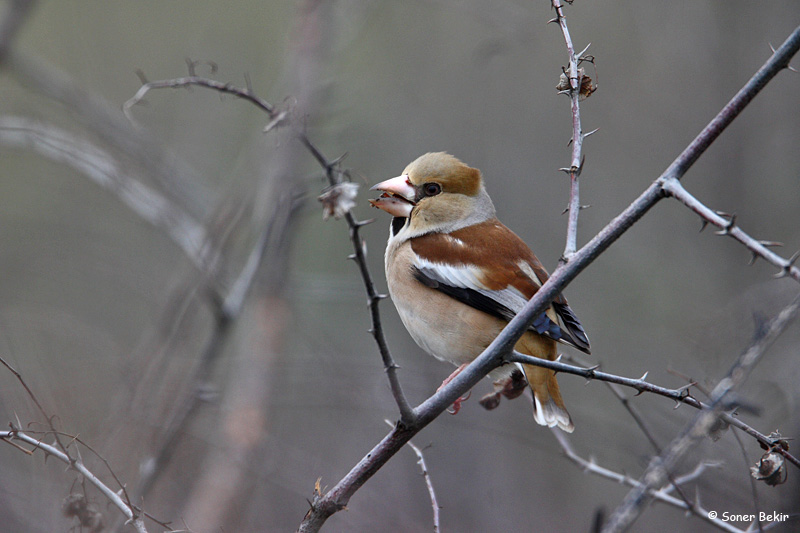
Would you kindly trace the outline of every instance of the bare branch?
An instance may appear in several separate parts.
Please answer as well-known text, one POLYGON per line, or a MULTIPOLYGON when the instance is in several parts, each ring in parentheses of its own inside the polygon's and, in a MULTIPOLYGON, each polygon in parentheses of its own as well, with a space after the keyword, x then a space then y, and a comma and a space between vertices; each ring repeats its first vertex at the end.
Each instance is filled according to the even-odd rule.
POLYGON ((580 57, 586 50, 576 55, 560 0, 551 0, 552 6, 556 13, 556 19, 564 37, 568 55, 567 89, 566 94, 570 96, 572 117, 572 144, 571 164, 567 172, 570 178, 570 198, 568 210, 568 218, 567 233, 565 249, 562 255, 562 261, 569 261, 577 249, 577 228, 580 209, 579 178, 583 165, 582 145, 585 136, 583 136, 580 115, 580 106, 582 82, 582 69, 578 69, 578 62, 580 57))
MULTIPOLYGON (((372 323, 371 332, 378 345, 393 395, 398 407, 402 421, 407 423, 414 419, 413 409, 405 397, 397 373, 398 368, 391 355, 383 332, 378 305, 383 296, 376 291, 366 262, 365 245, 359 235, 360 228, 366 222, 357 221, 351 212, 347 212, 344 217, 350 230, 350 236, 354 251, 352 256, 358 265, 366 290, 372 323)), ((142 100, 149 91, 155 89, 197 86, 235 95, 251 103, 266 112, 273 121, 264 129, 271 129, 276 120, 289 120, 285 112, 279 111, 271 104, 258 96, 249 88, 240 88, 228 83, 222 83, 211 79, 195 76, 174 79, 146 82, 133 97, 124 104, 126 115, 130 116, 130 109, 142 100)), ((308 137, 302 129, 294 128, 294 134, 324 170, 329 183, 334 186, 347 177, 347 173, 340 168, 340 159, 330 161, 308 137)))
POLYGON ((800 268, 794 265, 797 257, 785 259, 772 251, 768 247, 780 244, 772 241, 763 241, 755 239, 743 231, 736 223, 735 215, 725 216, 709 208, 689 193, 677 179, 672 178, 664 181, 664 189, 666 193, 678 200, 700 216, 704 222, 709 223, 721 228, 719 235, 730 236, 741 243, 756 257, 760 257, 780 269, 778 276, 789 276, 796 281, 800 282, 800 268))
POLYGON ((10 441, 17 440, 28 443, 63 462, 76 470, 82 475, 94 486, 116 507, 121 511, 134 526, 139 533, 146 533, 147 531, 142 518, 136 515, 132 509, 120 496, 107 486, 98 478, 79 460, 75 460, 61 450, 54 446, 45 443, 38 439, 31 437, 24 432, 17 429, 10 431, 0 431, 0 440, 10 441))
MULTIPOLYGON (((433 513, 433 529, 434 533, 438 533, 440 530, 440 508, 429 472, 421 449, 409 440, 407 444, 414 452, 418 459, 417 463, 420 465, 421 471, 426 483, 427 488, 431 502, 433 513)), ((386 420, 384 421, 391 427, 393 427, 392 421, 386 420)))
POLYGON ((603 528, 604 533, 624 531, 636 520, 651 497, 648 491, 663 485, 668 473, 673 469, 681 457, 698 441, 707 435, 725 408, 725 397, 744 382, 766 351, 783 331, 794 319, 800 309, 800 297, 796 297, 794 301, 779 312, 766 326, 761 335, 757 337, 738 359, 726 376, 717 385, 712 391, 709 407, 701 411, 695 418, 670 444, 660 455, 653 458, 642 476, 640 485, 629 492, 625 499, 617 508, 603 528))
MULTIPOLYGON (((146 531, 142 518, 136 513, 133 505, 122 500, 120 496, 109 488, 86 467, 80 457, 74 459, 69 453, 67 447, 61 440, 62 433, 55 428, 53 422, 53 417, 48 414, 32 390, 27 384, 21 374, 12 367, 4 358, 0 357, 0 363, 8 369, 18 380, 41 414, 46 419, 50 430, 43 433, 52 435, 55 440, 55 445, 50 445, 30 436, 12 424, 12 430, 0 432, 0 439, 9 442, 17 440, 31 444, 64 462, 71 468, 77 470, 97 488, 121 511, 140 533, 145 533, 146 531)), ((121 487, 121 493, 125 494, 124 488, 112 471, 112 475, 121 487)), ((73 440, 79 440, 75 437, 69 437, 73 440)), ((110 465, 103 459, 106 465, 110 465)))
POLYGON ((417 432, 427 425, 494 368, 507 358, 519 337, 563 289, 572 280, 666 195, 661 184, 669 178, 680 178, 745 107, 778 72, 783 69, 800 47, 800 27, 798 27, 778 50, 737 94, 684 150, 656 181, 583 247, 575 253, 569 262, 558 266, 547 281, 482 354, 449 383, 415 409, 417 417, 413 425, 399 425, 379 443, 338 483, 324 495, 316 495, 298 530, 304 532, 317 532, 329 516, 345 507, 351 496, 417 432))
POLYGON ((228 83, 224 83, 211 79, 194 75, 186 77, 154 81, 144 83, 133 97, 123 104, 123 111, 128 119, 132 121, 131 108, 143 101, 146 94, 153 89, 174 88, 186 88, 192 86, 198 86, 208 88, 223 93, 230 94, 248 101, 263 110, 272 119, 276 119, 279 113, 273 105, 259 97, 248 88, 243 89, 228 83))
MULTIPOLYGON (((701 463, 691 472, 675 479, 675 485, 670 484, 660 489, 648 489, 648 494, 654 499, 681 509, 685 510, 702 519, 723 531, 731 533, 744 533, 744 531, 717 517, 711 519, 707 510, 697 503, 692 504, 683 499, 677 498, 669 494, 672 488, 688 482, 700 477, 708 466, 714 466, 711 464, 701 463)), ((593 460, 588 460, 580 456, 575 452, 567 435, 560 431, 554 429, 552 432, 562 449, 566 457, 585 471, 593 474, 631 487, 638 488, 642 486, 641 482, 630 477, 599 465, 593 460)))
POLYGON ((201 272, 208 273, 217 254, 213 251, 204 227, 179 205, 172 201, 155 189, 147 185, 127 168, 112 154, 86 139, 80 139, 74 134, 53 125, 22 117, 0 117, 0 143, 12 147, 31 148, 44 157, 68 165, 105 189, 116 195, 119 200, 144 220, 164 231, 201 272))

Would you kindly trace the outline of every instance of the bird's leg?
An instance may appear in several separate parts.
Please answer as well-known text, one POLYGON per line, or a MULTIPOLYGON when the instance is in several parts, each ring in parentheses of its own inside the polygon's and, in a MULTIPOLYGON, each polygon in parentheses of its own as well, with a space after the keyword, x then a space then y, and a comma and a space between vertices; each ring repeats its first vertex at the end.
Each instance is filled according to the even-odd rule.
POLYGON ((515 369, 508 378, 494 382, 495 391, 484 396, 479 402, 481 406, 488 410, 494 409, 499 405, 500 401, 503 396, 510 400, 520 396, 524 391, 527 386, 527 382, 523 374, 519 369, 515 369))
MULTIPOLYGON (((461 365, 447 377, 437 389, 436 393, 449 383, 461 372, 467 367, 469 363, 465 363, 461 365)), ((458 413, 461 407, 461 403, 469 398, 471 394, 471 390, 467 395, 459 398, 454 401, 452 410, 447 410, 450 414, 454 415, 458 413)))

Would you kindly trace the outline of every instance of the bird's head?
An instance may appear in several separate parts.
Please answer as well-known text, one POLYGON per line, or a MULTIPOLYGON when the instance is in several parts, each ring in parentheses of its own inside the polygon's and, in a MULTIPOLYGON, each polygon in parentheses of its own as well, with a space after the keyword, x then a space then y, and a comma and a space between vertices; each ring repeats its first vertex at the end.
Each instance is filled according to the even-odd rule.
POLYGON ((379 198, 370 200, 371 204, 389 213, 395 217, 407 219, 410 232, 416 235, 433 232, 448 232, 490 219, 495 215, 494 207, 484 187, 480 171, 463 163, 458 159, 444 152, 425 154, 408 165, 400 176, 379 183, 370 189, 383 192, 379 198))

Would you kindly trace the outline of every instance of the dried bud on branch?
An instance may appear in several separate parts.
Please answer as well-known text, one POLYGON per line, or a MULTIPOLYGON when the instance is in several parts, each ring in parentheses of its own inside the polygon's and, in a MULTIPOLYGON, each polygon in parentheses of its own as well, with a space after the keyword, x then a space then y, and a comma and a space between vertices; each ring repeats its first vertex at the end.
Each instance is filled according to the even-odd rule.
MULTIPOLYGON (((583 101, 596 91, 597 87, 593 82, 592 78, 586 75, 584 68, 578 68, 578 77, 580 81, 579 100, 583 101)), ((555 88, 560 92, 564 92, 568 93, 572 90, 568 74, 563 71, 559 78, 559 82, 555 88)))
POLYGON ((751 467, 751 474, 755 479, 763 481, 770 486, 775 486, 786 482, 788 476, 784 459, 779 453, 773 451, 769 451, 764 454, 760 460, 755 466, 751 467))
POLYGON ((318 199, 323 205, 323 219, 326 220, 332 216, 337 220, 342 217, 352 209, 356 204, 355 199, 358 191, 359 185, 352 182, 342 182, 325 189, 318 199))

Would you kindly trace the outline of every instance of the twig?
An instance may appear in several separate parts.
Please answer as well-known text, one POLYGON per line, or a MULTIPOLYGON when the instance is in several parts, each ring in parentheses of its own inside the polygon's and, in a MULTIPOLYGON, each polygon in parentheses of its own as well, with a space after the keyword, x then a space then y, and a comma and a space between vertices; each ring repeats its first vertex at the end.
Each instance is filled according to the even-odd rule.
MULTIPOLYGON (((402 423, 410 423, 414 418, 414 412, 403 392, 397 373, 398 367, 390 353, 383 331, 379 310, 379 301, 385 297, 377 293, 369 271, 364 250, 365 245, 359 235, 360 228, 369 222, 357 221, 349 211, 345 216, 354 250, 352 257, 358 265, 366 289, 372 324, 370 330, 378 346, 393 396, 397 404, 402 423)), ((231 84, 197 76, 146 82, 137 92, 135 96, 130 99, 123 105, 126 115, 130 117, 132 107, 141 102, 146 94, 151 90, 169 88, 181 88, 197 86, 234 95, 247 101, 261 109, 269 116, 272 122, 288 120, 288 115, 257 95, 249 88, 240 88, 231 84)), ((339 184, 346 173, 339 168, 340 160, 329 160, 301 129, 295 128, 294 133, 296 137, 306 148, 323 169, 330 184, 339 184)))
POLYGON ((256 95, 248 88, 240 88, 228 83, 224 83, 211 79, 194 75, 186 77, 145 82, 139 89, 134 96, 123 104, 123 111, 128 119, 132 121, 131 108, 142 102, 148 92, 155 89, 172 88, 186 88, 192 86, 198 86, 208 88, 220 92, 230 94, 248 101, 263 110, 273 120, 278 117, 279 113, 273 105, 256 95))
POLYGON ((641 485, 631 490, 614 512, 603 528, 604 533, 624 531, 636 520, 649 500, 649 490, 663 485, 668 473, 694 444, 707 435, 725 406, 724 398, 745 380, 765 352, 783 331, 794 319, 800 309, 800 296, 783 309, 769 322, 761 333, 737 360, 729 372, 711 392, 709 407, 701 411, 695 418, 670 444, 660 455, 653 458, 641 478, 641 485))
MULTIPOLYGON (((50 429, 43 434, 51 434, 55 440, 55 446, 46 444, 28 435, 12 425, 12 430, 0 432, 0 439, 8 441, 17 440, 23 441, 42 449, 47 453, 55 456, 60 460, 79 472, 104 494, 134 525, 140 533, 146 532, 142 519, 134 512, 134 508, 130 501, 126 503, 114 492, 103 483, 85 466, 80 458, 73 458, 69 453, 67 447, 61 440, 62 433, 57 430, 53 423, 53 417, 48 414, 32 390, 27 384, 21 374, 8 363, 4 358, 0 357, 0 363, 4 366, 14 375, 36 406, 40 413, 47 421, 50 429)), ((126 495, 124 487, 112 471, 112 475, 121 487, 121 493, 126 495)), ((76 437, 70 436, 70 440, 79 441, 76 437)), ((106 465, 110 469, 108 463, 103 459, 106 465)))
MULTIPOLYGON (((665 397, 701 410, 708 409, 709 405, 696 399, 689 391, 694 384, 692 383, 676 389, 667 388, 653 384, 645 380, 646 374, 640 378, 634 379, 599 371, 597 367, 587 368, 571 365, 558 361, 550 361, 512 351, 512 353, 507 360, 511 362, 518 362, 551 369, 558 372, 576 375, 586 378, 629 387, 636 389, 638 394, 646 392, 665 397)), ((721 416, 725 422, 738 428, 753 437, 760 443, 771 448, 775 444, 771 438, 759 432, 737 418, 727 413, 722 413, 721 416)), ((775 450, 800 469, 800 460, 781 447, 775 450)))
MULTIPOLYGON (((440 508, 429 472, 421 449, 409 440, 407 444, 414 452, 418 459, 417 463, 420 465, 421 471, 425 481, 431 502, 433 513, 433 529, 434 533, 437 533, 441 531, 440 524, 440 508)), ((392 422, 388 420, 383 420, 391 427, 395 426, 392 422)))
POLYGON ((580 112, 580 105, 582 77, 578 68, 578 60, 567 25, 560 0, 551 0, 552 6, 556 13, 554 21, 558 22, 564 38, 568 55, 568 77, 569 89, 566 93, 570 96, 572 119, 572 143, 571 163, 569 168, 560 169, 569 174, 570 182, 570 197, 568 211, 568 220, 565 250, 562 255, 562 261, 568 262, 577 249, 577 230, 580 207, 579 178, 582 168, 582 145, 584 137, 582 131, 580 112))
MULTIPOLYGON (((744 531, 719 518, 710 518, 707 510, 697 503, 691 504, 684 499, 678 498, 669 494, 670 490, 675 486, 686 483, 700 477, 708 465, 701 462, 692 472, 675 479, 675 484, 669 484, 660 489, 648 489, 648 494, 654 499, 687 511, 702 519, 723 531, 731 533, 744 533, 744 531)), ((562 449, 566 457, 586 472, 635 488, 641 487, 641 482, 628 476, 598 465, 594 460, 587 460, 576 453, 567 435, 560 431, 554 429, 552 432, 562 449)))
POLYGON ((398 425, 354 466, 349 473, 324 495, 316 494, 309 510, 297 530, 304 532, 316 532, 332 514, 344 508, 352 495, 400 449, 405 443, 506 358, 521 335, 563 289, 571 281, 665 196, 662 183, 670 177, 680 178, 732 121, 774 76, 784 68, 800 46, 800 28, 799 26, 769 60, 687 147, 655 182, 574 255, 568 263, 558 266, 549 279, 481 355, 449 383, 415 409, 417 418, 413 426, 398 425))
POLYGON ((63 462, 76 470, 95 487, 113 504, 121 511, 134 526, 139 533, 146 533, 147 530, 141 517, 136 515, 132 509, 120 496, 107 486, 98 478, 79 460, 74 459, 66 453, 54 446, 44 443, 37 439, 26 434, 26 433, 15 428, 10 431, 0 431, 0 440, 7 440, 5 441, 18 440, 30 444, 63 462))
POLYGON ((780 269, 776 277, 790 277, 796 281, 800 282, 800 268, 794 265, 798 257, 797 253, 789 259, 785 259, 768 248, 779 243, 768 241, 761 241, 755 239, 746 233, 736 224, 735 216, 725 217, 705 205, 688 192, 677 179, 672 178, 664 181, 663 187, 665 192, 685 205, 700 216, 704 222, 710 223, 720 228, 719 235, 729 236, 740 242, 752 253, 754 258, 759 257, 780 269))

